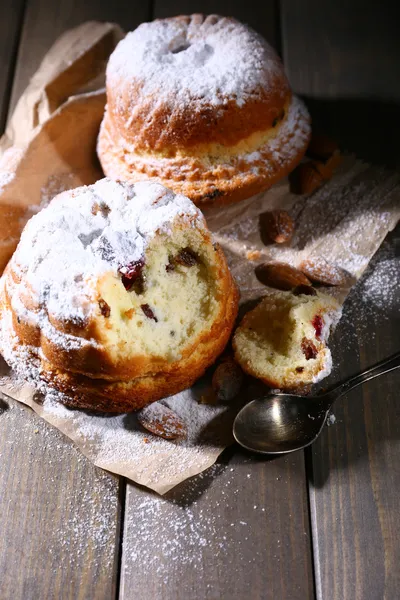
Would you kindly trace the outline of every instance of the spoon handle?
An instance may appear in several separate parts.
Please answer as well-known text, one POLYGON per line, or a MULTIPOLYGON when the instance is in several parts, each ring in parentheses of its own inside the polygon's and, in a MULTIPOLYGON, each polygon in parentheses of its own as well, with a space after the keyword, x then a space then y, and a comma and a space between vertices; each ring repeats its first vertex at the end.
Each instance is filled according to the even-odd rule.
POLYGON ((369 380, 384 374, 400 367, 400 351, 381 361, 357 375, 350 377, 349 379, 335 387, 326 394, 324 397, 332 402, 357 386, 369 380))

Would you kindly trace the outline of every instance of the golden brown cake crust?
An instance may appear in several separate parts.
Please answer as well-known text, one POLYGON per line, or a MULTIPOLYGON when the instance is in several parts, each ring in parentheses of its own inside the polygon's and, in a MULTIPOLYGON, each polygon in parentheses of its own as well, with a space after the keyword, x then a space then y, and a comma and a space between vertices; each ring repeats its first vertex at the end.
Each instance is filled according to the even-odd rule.
MULTIPOLYGON (((60 400, 68 406, 107 412, 125 412, 143 407, 150 402, 175 393, 190 386, 220 354, 227 343, 237 315, 238 292, 228 268, 222 251, 217 244, 212 244, 211 236, 200 213, 193 208, 189 215, 187 199, 178 199, 173 226, 175 234, 195 227, 201 235, 202 245, 209 250, 215 279, 218 283, 217 308, 211 326, 201 329, 184 346, 180 358, 173 361, 157 353, 135 352, 113 347, 107 342, 107 328, 111 327, 108 308, 101 313, 101 302, 106 282, 110 280, 109 271, 97 277, 86 285, 66 292, 68 297, 62 297, 62 282, 53 281, 60 289, 52 292, 58 303, 54 306, 46 294, 46 283, 29 274, 33 269, 23 234, 20 246, 0 279, 0 349, 8 363, 24 376, 45 382, 61 394, 60 400), (80 304, 71 315, 66 301, 80 304), (85 317, 79 316, 86 302, 90 309, 85 317)), ((88 217, 92 200, 113 192, 111 185, 119 188, 118 184, 101 182, 92 187, 79 189, 90 195, 86 212, 82 212, 80 218, 88 217)), ((163 211, 169 199, 172 204, 174 195, 157 184, 146 184, 144 190, 150 187, 153 200, 149 201, 156 212, 158 201, 163 211)), ((122 290, 122 295, 127 295, 120 280, 121 276, 117 275, 114 285, 122 290)), ((135 185, 136 194, 131 192, 132 202, 136 201, 141 192, 135 185)), ((159 223, 155 222, 155 232, 147 234, 157 240, 159 223)), ((37 256, 46 256, 45 249, 31 258, 33 263, 38 262, 37 256)), ((147 220, 151 207, 138 216, 147 220)), ((109 202, 109 208, 118 210, 119 205, 109 202)), ((78 190, 65 193, 69 196, 74 193, 83 194, 78 190)), ((35 226, 38 232, 43 232, 40 224, 35 226)), ((81 276, 72 271, 73 280, 81 276)), ((60 210, 61 214, 66 205, 61 203, 60 210)), ((143 235, 144 224, 139 228, 143 235)), ((85 265, 80 269, 85 273, 85 265)), ((71 246, 72 261, 74 256, 71 246)))
POLYGON ((156 178, 165 185, 188 196, 196 203, 226 203, 240 200, 266 189, 293 169, 303 156, 309 140, 310 130, 308 113, 298 99, 293 97, 280 60, 271 47, 253 30, 233 19, 211 15, 192 15, 159 20, 141 25, 121 42, 111 57, 107 70, 107 106, 98 141, 98 154, 105 173, 109 176, 133 182, 150 177, 156 178))

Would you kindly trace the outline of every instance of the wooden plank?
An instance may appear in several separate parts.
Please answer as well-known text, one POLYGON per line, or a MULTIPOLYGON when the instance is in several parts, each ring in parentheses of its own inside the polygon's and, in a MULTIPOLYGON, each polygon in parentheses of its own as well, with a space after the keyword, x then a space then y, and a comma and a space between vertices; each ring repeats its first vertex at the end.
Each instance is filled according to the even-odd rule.
MULTIPOLYGON (((225 459, 206 473, 184 483, 162 499, 128 484, 125 511, 125 522, 120 591, 121 600, 130 600, 139 596, 144 600, 178 600, 182 599, 200 600, 226 598, 232 600, 253 599, 308 599, 313 597, 313 583, 310 547, 310 534, 303 454, 270 462, 241 454, 236 448, 225 452, 225 459)), ((253 26, 273 43, 277 43, 274 3, 210 2, 185 2, 177 1, 155 2, 154 16, 161 17, 198 12, 232 15, 253 26)))
MULTIPOLYGON (((125 487, 116 478, 94 467, 56 430, 42 421, 30 411, 11 402, 12 408, 0 415, 0 453, 2 467, 0 471, 0 597, 5 600, 26 600, 44 598, 109 600, 117 595, 120 518, 120 497, 125 487)), ((12 97, 14 104, 50 46, 63 31, 87 19, 116 20, 129 29, 148 15, 149 2, 109 3, 91 0, 77 3, 72 0, 53 2, 49 0, 28 0, 12 97)))
POLYGON ((398 42, 397 17, 393 14, 395 3, 366 3, 359 0, 338 5, 334 0, 281 0, 281 9, 284 64, 294 91, 303 96, 311 112, 315 129, 320 129, 340 140, 343 149, 354 152, 361 158, 375 163, 386 164, 393 167, 400 165, 400 153, 398 141, 400 134, 399 104, 400 96, 400 81, 398 77, 398 66, 400 58, 400 46, 398 42))
POLYGON ((118 540, 120 528, 119 483, 117 478, 93 466, 68 439, 28 409, 11 400, 6 400, 9 407, 0 414, 0 574, 0 597, 5 600, 67 599, 71 600, 92 598, 108 600, 115 597, 117 585, 118 540))
POLYGON ((248 24, 262 35, 279 51, 279 38, 278 15, 276 9, 276 4, 273 0, 269 0, 261 2, 258 0, 250 0, 246 2, 240 1, 218 0, 185 1, 187 0, 155 0, 154 7, 154 16, 160 18, 184 14, 200 13, 209 14, 219 14, 225 16, 232 16, 248 24))
POLYGON ((87 0, 79 2, 72 0, 65 0, 54 2, 50 0, 28 0, 25 22, 23 28, 17 68, 14 82, 11 105, 13 107, 26 86, 27 82, 37 69, 44 55, 57 38, 66 30, 88 20, 93 20, 117 22, 126 30, 132 30, 141 22, 150 19, 150 0, 145 0, 141 2, 117 2, 102 0, 87 0))
POLYGON ((3 132, 7 113, 10 93, 18 45, 20 31, 24 9, 24 0, 2 0, 0 4, 0 102, 0 134, 3 132))
POLYGON ((338 98, 360 98, 400 100, 400 81, 397 76, 399 51, 396 4, 387 2, 378 3, 366 3, 360 0, 338 4, 335 0, 281 0, 281 8, 283 36, 286 42, 284 49, 284 58, 292 84, 297 93, 321 97, 338 98))
MULTIPOLYGON (((400 509, 398 500, 400 493, 400 406, 399 397, 400 371, 394 371, 353 391, 340 400, 335 408, 336 424, 326 430, 312 450, 312 481, 310 493, 316 566, 316 583, 319 599, 328 600, 339 598, 387 599, 400 597, 400 577, 396 566, 400 561, 400 509)), ((369 298, 363 306, 363 286, 348 303, 344 322, 337 334, 337 357, 341 378, 368 366, 398 350, 400 302, 400 230, 381 252, 384 261, 395 261, 391 257, 397 248, 397 273, 388 269, 388 263, 375 266, 374 287, 367 286, 369 298), (380 303, 378 307, 371 305, 371 299, 380 303), (383 298, 390 313, 384 311, 383 298), (385 288, 378 290, 379 280, 385 288), (393 292, 397 285, 397 299, 393 292)))
POLYGON ((242 454, 236 449, 225 451, 224 460, 204 473, 182 484, 162 498, 131 485, 127 489, 121 573, 120 600, 132 600, 139 597, 143 600, 214 600, 218 599, 241 600, 248 597, 252 600, 310 600, 313 596, 313 584, 303 454, 268 461, 242 454))
MULTIPOLYGON (((220 599, 240 600, 244 598, 259 599, 308 599, 313 597, 313 580, 310 547, 310 531, 303 454, 268 462, 244 455, 236 447, 225 452, 223 461, 205 473, 186 482, 162 498, 128 484, 125 516, 120 595, 121 600, 129 600, 139 597, 143 600, 203 600, 220 599)), ((276 41, 274 3, 204 2, 155 2, 154 16, 160 17, 197 12, 227 14, 248 22, 271 40, 276 41)))
MULTIPOLYGON (((309 453, 310 494, 317 597, 324 600, 340 598, 396 598, 400 596, 400 580, 395 566, 400 560, 399 494, 400 490, 400 472, 398 460, 400 434, 398 392, 399 374, 394 372, 350 393, 335 406, 336 424, 326 430, 309 453)), ((400 98, 400 89, 396 74, 399 56, 397 35, 389 6, 352 2, 338 6, 333 0, 318 2, 314 0, 282 0, 283 55, 292 84, 297 92, 305 95, 316 127, 329 132, 344 147, 354 151, 360 157, 381 163, 395 164, 400 161, 398 109, 393 101, 400 98)), ((359 287, 347 302, 345 315, 335 335, 334 357, 337 363, 335 379, 339 380, 375 362, 398 349, 400 295, 395 298, 394 289, 400 290, 398 264, 387 272, 375 264, 375 288, 359 287)), ((393 261, 393 253, 399 250, 399 231, 381 251, 382 259, 393 261)))

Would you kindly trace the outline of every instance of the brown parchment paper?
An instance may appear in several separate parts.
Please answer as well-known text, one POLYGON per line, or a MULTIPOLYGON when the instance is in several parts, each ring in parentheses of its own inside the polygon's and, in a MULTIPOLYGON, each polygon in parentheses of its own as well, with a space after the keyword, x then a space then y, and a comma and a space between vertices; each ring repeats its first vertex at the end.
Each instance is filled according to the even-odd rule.
MULTIPOLYGON (((25 221, 60 191, 96 181, 102 174, 95 153, 96 139, 105 104, 104 69, 109 55, 124 33, 114 24, 89 22, 65 33, 49 51, 19 102, 0 143, 0 273, 15 249, 25 221)), ((267 260, 281 260, 295 265, 305 258, 323 258, 347 270, 350 276, 348 286, 328 290, 343 302, 350 288, 359 278, 388 232, 393 229, 399 218, 400 176, 366 164, 350 156, 346 156, 331 182, 309 197, 291 195, 286 179, 267 192, 230 207, 208 209, 205 213, 209 226, 224 249, 234 276, 240 288, 242 305, 269 292, 255 277, 254 267, 267 260), (296 220, 296 232, 290 245, 267 245, 260 234, 260 214, 275 207, 286 208, 296 220)), ((188 424, 188 440, 178 443, 165 441, 147 434, 138 426, 135 415, 99 416, 67 409, 48 398, 40 397, 32 387, 14 380, 12 373, 0 356, 0 392, 27 405, 73 440, 93 463, 112 472, 125 476, 162 494, 184 480, 211 466, 222 451, 232 441, 231 426, 237 407, 202 404, 210 392, 210 374, 206 375, 192 388, 165 400, 188 424)), ((247 385, 241 396, 241 402, 254 396, 260 386, 254 381, 247 385)))

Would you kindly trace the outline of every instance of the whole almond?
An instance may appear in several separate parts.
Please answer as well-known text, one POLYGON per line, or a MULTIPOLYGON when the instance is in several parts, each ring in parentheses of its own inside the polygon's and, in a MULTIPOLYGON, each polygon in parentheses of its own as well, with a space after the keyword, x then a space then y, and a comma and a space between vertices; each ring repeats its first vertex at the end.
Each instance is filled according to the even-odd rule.
POLYGON ((322 258, 310 258, 300 263, 299 268, 311 281, 320 283, 325 285, 336 286, 344 285, 349 280, 349 275, 342 269, 330 263, 322 258))
POLYGON ((260 225, 262 236, 264 233, 270 241, 277 243, 284 243, 290 241, 293 235, 295 225, 292 218, 286 210, 274 210, 263 213, 260 217, 260 225))
POLYGON ((229 401, 236 397, 240 390, 243 380, 243 373, 241 368, 233 359, 229 359, 218 365, 213 375, 212 382, 212 387, 218 400, 223 401, 229 401))
POLYGON ((146 429, 155 435, 170 440, 187 437, 187 428, 183 420, 172 410, 163 404, 156 402, 145 407, 137 413, 137 418, 140 424, 146 429))
POLYGON ((319 166, 312 161, 308 161, 308 162, 300 164, 289 176, 291 192, 297 194, 310 194, 320 187, 323 184, 327 177, 327 172, 321 173, 322 162, 319 166))
POLYGON ((311 282, 304 273, 288 264, 277 262, 275 263, 266 263, 256 268, 255 272, 258 279, 264 284, 270 287, 281 290, 291 290, 291 289, 301 285, 311 286, 311 282))

